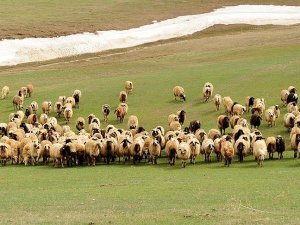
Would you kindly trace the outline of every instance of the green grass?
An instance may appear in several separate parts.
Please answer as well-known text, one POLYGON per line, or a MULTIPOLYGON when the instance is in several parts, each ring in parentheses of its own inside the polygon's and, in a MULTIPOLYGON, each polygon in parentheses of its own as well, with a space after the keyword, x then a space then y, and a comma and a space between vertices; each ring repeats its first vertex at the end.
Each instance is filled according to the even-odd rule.
MULTIPOLYGON (((269 129, 264 121, 260 129, 266 137, 272 135, 283 134, 287 141, 287 151, 283 160, 265 160, 263 168, 258 168, 251 154, 242 165, 235 159, 230 168, 225 168, 213 158, 213 162, 209 164, 203 163, 203 156, 198 159, 196 166, 188 165, 186 169, 180 169, 180 162, 174 167, 169 166, 165 158, 159 159, 157 167, 142 163, 134 167, 131 163, 107 165, 100 163, 95 167, 55 169, 51 166, 25 167, 21 165, 0 168, 0 212, 1 224, 88 224, 92 222, 96 224, 239 224, 299 224, 299 171, 300 161, 294 160, 289 145, 289 135, 281 120, 287 109, 282 109, 281 116, 275 127, 269 129)), ((216 117, 224 111, 216 112, 212 102, 201 103, 201 93, 203 84, 208 81, 214 83, 215 93, 219 93, 243 104, 247 95, 265 98, 267 107, 276 104, 280 104, 280 90, 294 84, 299 90, 300 56, 299 26, 292 27, 269 27, 265 29, 256 29, 246 32, 238 32, 193 36, 188 39, 181 39, 144 46, 128 50, 113 51, 114 55, 106 53, 54 60, 52 65, 47 63, 38 63, 4 68, 0 73, 0 86, 8 85, 12 92, 7 99, 0 101, 0 121, 7 122, 9 113, 13 111, 11 100, 18 88, 29 83, 34 85, 33 97, 26 99, 25 106, 35 99, 40 105, 43 100, 56 101, 59 95, 71 95, 74 89, 80 89, 83 94, 79 110, 76 109, 70 125, 73 129, 77 116, 87 117, 90 112, 102 118, 100 111, 102 104, 109 103, 113 108, 117 106, 119 93, 123 88, 124 80, 132 80, 134 84, 134 92, 128 96, 129 114, 137 115, 142 126, 149 130, 158 125, 163 125, 167 130, 167 116, 182 108, 187 111, 187 122, 198 118, 206 131, 216 127, 216 117), (176 85, 181 85, 186 89, 187 101, 183 103, 173 99, 172 88, 176 85), (79 61, 67 63, 74 59, 79 61)), ((109 123, 125 129, 127 123, 117 124, 113 113, 109 118, 109 123)), ((101 126, 105 127, 108 123, 103 122, 101 126)), ((59 122, 64 125, 62 117, 59 122)))

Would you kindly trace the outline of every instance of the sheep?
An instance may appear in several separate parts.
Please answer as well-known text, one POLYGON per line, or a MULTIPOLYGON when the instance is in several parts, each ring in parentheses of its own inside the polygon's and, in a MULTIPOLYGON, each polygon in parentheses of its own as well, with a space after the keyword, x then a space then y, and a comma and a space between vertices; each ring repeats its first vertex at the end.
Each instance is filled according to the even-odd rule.
POLYGON ((189 146, 191 151, 190 162, 193 164, 195 164, 195 159, 199 156, 200 152, 200 143, 197 138, 194 137, 194 138, 189 139, 187 142, 187 143, 189 146))
POLYGON ((208 137, 210 139, 215 140, 216 138, 220 138, 221 136, 221 134, 219 130, 215 129, 210 129, 208 132, 207 138, 208 137))
POLYGON ((198 129, 195 134, 195 136, 200 143, 201 145, 202 143, 206 138, 207 140, 207 136, 208 137, 206 132, 202 129, 198 129))
POLYGON ((217 161, 220 161, 221 159, 221 138, 216 138, 214 141, 214 147, 217 158, 217 161))
POLYGON ((179 143, 177 139, 173 137, 171 137, 167 142, 165 148, 166 154, 169 160, 169 164, 174 166, 175 164, 177 151, 179 146, 179 143))
POLYGON ((31 97, 31 96, 33 92, 33 85, 31 84, 29 84, 26 86, 27 90, 27 97, 31 97))
POLYGON ((103 106, 102 104, 102 111, 104 119, 104 121, 108 121, 108 116, 110 113, 110 106, 108 104, 104 104, 103 106))
POLYGON ((186 117, 185 114, 186 116, 186 112, 183 110, 179 110, 181 111, 177 111, 177 113, 176 113, 178 117, 178 120, 181 125, 183 125, 184 122, 186 117))
POLYGON ((64 110, 63 109, 63 104, 60 102, 56 102, 54 108, 54 112, 56 112, 58 117, 60 117, 64 110))
POLYGON ((118 107, 124 108, 123 109, 125 113, 125 116, 128 112, 128 105, 125 103, 119 103, 118 107))
POLYGON ((96 164, 96 159, 99 155, 100 153, 100 149, 104 148, 103 147, 103 144, 101 142, 97 142, 93 140, 88 140, 85 144, 85 150, 87 155, 88 161, 88 165, 92 165, 95 166, 96 164))
POLYGON ((149 152, 151 161, 153 165, 156 164, 157 164, 157 159, 161 154, 161 148, 160 141, 156 138, 152 140, 149 147, 149 152))
POLYGON ((187 161, 190 157, 191 153, 190 146, 185 142, 181 142, 178 147, 177 152, 177 157, 182 160, 182 168, 185 168, 186 166, 186 159, 187 161))
POLYGON ((256 162, 257 160, 257 165, 262 167, 264 159, 267 154, 267 147, 266 143, 262 137, 260 136, 258 136, 253 144, 253 154, 255 157, 256 162))
POLYGON ((260 98, 256 98, 254 101, 254 105, 251 111, 253 115, 256 110, 260 116, 261 115, 262 115, 265 109, 265 101, 262 97, 262 99, 260 98))
POLYGON ((285 89, 283 89, 280 94, 281 100, 285 106, 287 103, 287 98, 289 94, 289 91, 285 89))
POLYGON ((213 99, 213 102, 216 108, 216 111, 219 111, 219 108, 222 103, 222 99, 221 95, 217 94, 216 94, 213 99))
POLYGON ((269 159, 273 159, 273 155, 276 150, 276 138, 274 136, 270 136, 269 138, 268 136, 266 140, 267 150, 269 154, 269 159))
POLYGON ((228 96, 224 97, 223 97, 222 101, 223 103, 223 107, 224 105, 226 115, 231 114, 231 110, 234 103, 232 99, 228 96))
POLYGON ((75 100, 74 97, 68 97, 67 96, 65 105, 69 103, 69 105, 70 103, 72 107, 70 108, 74 108, 76 103, 75 104, 75 100))
POLYGON ((7 161, 11 159, 12 155, 11 148, 8 144, 4 143, 0 143, 0 157, 1 165, 4 166, 5 166, 7 161))
POLYGON ((40 115, 40 119, 39 120, 42 125, 43 125, 48 122, 48 115, 44 113, 40 115))
POLYGON ((117 143, 115 139, 113 138, 109 138, 105 140, 103 146, 103 151, 100 151, 101 157, 103 157, 105 162, 108 164, 109 164, 111 160, 113 162, 114 160, 117 147, 117 143))
POLYGON ((241 105, 242 104, 233 104, 231 112, 233 116, 234 115, 242 116, 245 111, 246 113, 246 107, 241 105))
POLYGON ((300 142, 300 133, 296 133, 292 135, 291 140, 291 149, 294 150, 294 158, 298 157, 297 156, 297 154, 299 159, 299 153, 297 153, 298 149, 298 146, 300 142))
POLYGON ((201 128, 201 124, 199 120, 194 120, 190 122, 189 129, 192 133, 194 133, 199 129, 201 128))
POLYGON ((247 120, 243 118, 239 118, 236 125, 239 125, 243 127, 248 128, 248 121, 247 120))
POLYGON ((214 87, 213 86, 211 83, 207 82, 204 84, 204 86, 202 92, 203 96, 205 100, 206 103, 211 96, 212 96, 214 87))
POLYGON ((288 88, 288 92, 291 93, 296 93, 297 89, 293 86, 289 86, 288 88))
POLYGON ((143 138, 141 136, 140 138, 136 138, 133 142, 130 147, 130 154, 133 158, 133 163, 136 164, 137 160, 139 163, 142 157, 142 150, 144 146, 145 142, 143 138))
POLYGON ((35 165, 36 161, 37 153, 38 155, 38 150, 40 147, 40 146, 37 140, 36 141, 28 142, 23 148, 22 155, 25 166, 27 166, 29 162, 30 161, 32 165, 35 165))
POLYGON ((133 83, 130 81, 125 81, 125 89, 127 94, 131 93, 133 89, 133 83))
POLYGON ((28 97, 27 91, 27 87, 21 87, 19 91, 21 91, 21 92, 24 97, 28 97))
POLYGON ((234 149, 238 156, 239 160, 239 162, 243 162, 243 158, 248 154, 250 147, 250 142, 247 141, 242 138, 240 138, 235 142, 234 147, 234 149))
POLYGON ((232 159, 234 155, 234 149, 233 144, 232 142, 225 139, 221 139, 220 142, 221 150, 221 154, 224 159, 225 163, 224 162, 224 166, 228 166, 229 167, 232 161, 232 159))
POLYGON ((36 161, 38 162, 41 156, 42 158, 43 156, 43 162, 44 164, 49 163, 50 153, 50 149, 52 145, 52 143, 51 142, 47 140, 43 140, 42 142, 41 140, 40 147, 37 152, 37 159, 36 161))
POLYGON ((217 125, 220 131, 221 135, 224 134, 225 134, 226 127, 227 129, 229 126, 229 120, 228 116, 222 115, 220 115, 217 119, 217 125))
POLYGON ((36 114, 32 114, 28 116, 27 121, 28 124, 32 124, 32 125, 38 122, 38 119, 36 114))
POLYGON ((252 106, 253 108, 255 98, 252 96, 247 96, 245 100, 245 105, 247 113, 248 112, 249 112, 251 108, 252 110, 252 106))
POLYGON ((25 115, 28 119, 28 116, 34 113, 33 110, 31 106, 28 106, 25 110, 25 115))
POLYGON ((17 95, 13 97, 13 101, 12 101, 14 109, 21 110, 23 107, 23 98, 17 95))
POLYGON ((83 129, 84 129, 85 123, 85 119, 82 117, 78 117, 76 123, 76 129, 79 131, 83 129))
POLYGON ((64 156, 65 158, 67 154, 65 148, 64 150, 64 146, 60 143, 57 143, 53 144, 50 148, 50 158, 53 159, 54 163, 53 167, 57 167, 58 163, 62 164, 61 165, 61 167, 64 167, 64 162, 63 164, 64 156))
POLYGON ((72 108, 66 108, 64 111, 64 117, 66 121, 66 124, 68 124, 73 115, 73 111, 72 108))
POLYGON ((0 123, 0 135, 3 136, 7 136, 7 124, 5 123, 0 123))
POLYGON ((205 139, 202 144, 201 149, 201 153, 204 154, 205 158, 205 162, 210 162, 211 160, 211 153, 215 151, 214 142, 212 139, 208 138, 209 139, 205 139))
POLYGON ((119 94, 119 101, 122 103, 126 103, 127 99, 127 95, 125 91, 121 91, 119 94))
POLYGON ((173 93, 176 101, 178 96, 180 100, 181 99, 183 99, 181 100, 186 101, 186 96, 184 92, 184 89, 180 86, 175 86, 173 89, 173 93))
POLYGON ((74 106, 75 108, 79 108, 79 103, 81 96, 82 95, 80 90, 76 89, 78 90, 74 90, 72 97, 73 97, 75 101, 75 105, 74 106))
POLYGON ((297 104, 295 102, 291 102, 287 104, 287 112, 290 113, 291 113, 295 111, 299 111, 297 104))
MULTIPOLYGON (((14 161, 15 162, 18 164, 20 161, 21 151, 23 150, 20 146, 20 142, 18 141, 16 141, 12 139, 7 139, 4 143, 8 144, 9 145, 11 149, 11 153, 12 163, 12 165, 14 161)), ((22 140, 25 139, 24 137, 22 140)))
POLYGON ((2 89, 2 97, 0 98, 4 99, 7 95, 8 97, 9 91, 9 87, 8 86, 4 86, 2 89))
POLYGON ((170 130, 175 131, 180 131, 181 129, 181 124, 177 121, 172 121, 170 124, 170 130))
POLYGON ((295 127, 294 126, 295 118, 295 115, 291 113, 286 113, 284 116, 284 125, 290 132, 291 128, 295 127))
POLYGON ((276 122, 276 116, 274 112, 275 111, 271 109, 267 109, 265 112, 265 117, 267 124, 268 122, 269 127, 275 126, 276 122))
POLYGON ((127 125, 128 127, 128 129, 132 129, 136 130, 138 127, 138 118, 136 116, 132 115, 130 116, 129 116, 127 125))
POLYGON ((115 109, 114 114, 116 114, 117 118, 117 121, 120 123, 122 123, 126 114, 126 113, 123 107, 119 106, 115 109))
POLYGON ((238 120, 241 118, 241 117, 237 115, 234 115, 230 117, 230 127, 233 129, 235 125, 237 125, 238 120))
POLYGON ((294 93, 290 93, 287 98, 286 104, 287 102, 287 104, 291 102, 295 102, 297 105, 298 101, 298 95, 294 93))
POLYGON ((251 130, 253 126, 255 128, 258 129, 261 123, 262 118, 261 116, 256 114, 252 114, 251 119, 250 117, 250 122, 251 128, 251 130))
POLYGON ((132 142, 132 138, 131 138, 124 136, 120 138, 118 142, 119 147, 118 147, 117 151, 117 155, 119 158, 119 163, 120 161, 120 157, 123 156, 124 160, 125 163, 128 160, 130 160, 130 150, 132 142))
POLYGON ((283 157, 283 153, 285 150, 285 141, 284 139, 281 135, 277 135, 276 140, 276 150, 278 153, 278 159, 282 159, 283 157))
POLYGON ((51 113, 52 107, 52 102, 50 101, 44 101, 42 104, 42 109, 43 113, 48 115, 49 113, 50 111, 51 113))
POLYGON ((279 119, 280 113, 280 107, 277 105, 273 105, 275 106, 270 106, 269 109, 274 111, 274 113, 277 119, 278 117, 279 119))

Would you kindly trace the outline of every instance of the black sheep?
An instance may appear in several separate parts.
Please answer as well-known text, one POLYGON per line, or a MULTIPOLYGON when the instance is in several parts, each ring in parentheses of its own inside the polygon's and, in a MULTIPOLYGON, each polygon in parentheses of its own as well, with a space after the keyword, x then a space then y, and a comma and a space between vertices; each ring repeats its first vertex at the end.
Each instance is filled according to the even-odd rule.
POLYGON ((262 117, 256 114, 253 114, 250 119, 251 130, 253 126, 255 128, 258 129, 261 123, 262 117))
POLYGON ((278 159, 282 159, 283 157, 283 153, 285 150, 285 141, 283 137, 279 135, 276 138, 276 150, 278 153, 278 159))
POLYGON ((189 130, 193 133, 194 133, 199 129, 201 128, 201 124, 199 120, 195 120, 190 122, 189 130))
POLYGON ((178 116, 179 120, 179 122, 182 126, 185 120, 185 116, 186 112, 183 110, 181 110, 178 116))

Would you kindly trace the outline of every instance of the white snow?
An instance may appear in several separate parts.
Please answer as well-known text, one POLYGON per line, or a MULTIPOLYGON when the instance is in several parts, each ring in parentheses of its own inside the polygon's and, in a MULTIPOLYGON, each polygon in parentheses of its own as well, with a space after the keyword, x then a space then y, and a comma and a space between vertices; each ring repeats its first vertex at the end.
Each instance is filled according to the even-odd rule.
POLYGON ((50 38, 30 38, 10 40, 4 40, 0 41, 0 66, 16 65, 22 63, 41 61, 82 54, 99 52, 111 49, 126 48, 157 41, 189 35, 217 24, 225 24, 223 25, 236 24, 267 25, 292 25, 300 23, 300 6, 284 6, 262 5, 240 5, 221 8, 209 13, 194 15, 183 16, 158 22, 156 21, 151 24, 127 30, 115 31, 117 30, 105 31, 99 31, 95 33, 84 33, 58 37, 50 38))

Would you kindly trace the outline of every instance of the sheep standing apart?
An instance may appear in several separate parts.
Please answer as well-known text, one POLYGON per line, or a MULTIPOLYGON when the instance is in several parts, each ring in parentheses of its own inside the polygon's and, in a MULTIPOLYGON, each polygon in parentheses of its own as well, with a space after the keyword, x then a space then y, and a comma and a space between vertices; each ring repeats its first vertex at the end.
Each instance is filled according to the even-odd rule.
POLYGON ((286 113, 284 116, 284 126, 290 130, 294 127, 295 118, 296 118, 294 114, 290 113, 286 113))
POLYGON ((138 120, 137 116, 131 115, 130 117, 129 115, 128 123, 127 125, 129 130, 133 129, 136 130, 138 127, 138 120))
POLYGON ((182 160, 182 168, 185 168, 186 166, 186 162, 190 157, 191 153, 190 146, 185 142, 181 142, 178 147, 177 154, 178 158, 182 160))
POLYGON ((0 143, 0 157, 1 165, 4 166, 5 166, 7 161, 11 159, 12 155, 11 148, 8 144, 2 143, 0 143))
POLYGON ((157 164, 157 158, 160 156, 161 152, 161 146, 159 140, 155 139, 153 139, 149 147, 149 152, 151 161, 153 165, 156 164, 157 164))
POLYGON ((66 108, 64 111, 64 115, 66 123, 67 124, 68 124, 73 115, 73 111, 72 108, 66 108))
POLYGON ((299 111, 297 104, 295 102, 291 102, 287 104, 287 109, 288 113, 291 113, 295 111, 299 111))
POLYGON ((225 134, 226 127, 227 129, 229 126, 229 121, 230 121, 228 116, 222 115, 220 115, 217 119, 217 125, 220 131, 221 135, 224 134, 225 134))
POLYGON ((262 118, 261 116, 256 114, 252 114, 251 118, 250 119, 251 130, 254 126, 255 129, 258 129, 261 123, 262 118))
POLYGON ((202 91, 204 99, 205 99, 205 102, 207 102, 211 96, 212 96, 214 87, 213 86, 211 83, 207 82, 208 83, 205 83, 202 91))
POLYGON ((184 122, 186 117, 186 112, 183 110, 177 112, 178 120, 181 125, 183 125, 184 122))
POLYGON ((76 123, 76 129, 79 131, 83 129, 84 129, 85 123, 85 119, 82 117, 78 117, 76 123))
POLYGON ((226 140, 226 137, 225 139, 221 139, 220 143, 221 149, 221 154, 224 159, 225 162, 224 165, 229 167, 232 161, 234 154, 234 150, 233 143, 230 141, 226 140))
POLYGON ((252 110, 252 106, 253 108, 255 98, 251 96, 247 96, 245 100, 245 105, 247 113, 248 112, 249 112, 251 108, 252 110))
POLYGON ((73 93, 72 97, 74 98, 75 102, 75 106, 73 107, 78 108, 79 108, 79 104, 81 96, 82 95, 80 90, 75 90, 73 93))
POLYGON ((208 138, 209 139, 204 140, 201 147, 201 154, 204 154, 205 156, 205 162, 211 162, 211 156, 212 152, 214 152, 215 151, 214 142, 212 139, 208 138))
POLYGON ((217 94, 216 94, 213 99, 214 104, 216 108, 216 111, 219 111, 219 108, 222 103, 222 99, 221 95, 217 94))
POLYGON ((224 97, 223 97, 222 101, 223 103, 223 107, 224 105, 226 115, 231 114, 231 110, 234 103, 232 99, 228 96, 224 97))
POLYGON ((26 86, 27 90, 27 97, 31 97, 31 96, 33 92, 33 85, 31 84, 29 84, 26 86))
POLYGON ((232 115, 235 115, 242 116, 245 111, 246 113, 246 107, 241 105, 242 104, 233 104, 231 112, 232 112, 232 115))
POLYGON ((54 163, 53 167, 57 167, 58 163, 60 163, 61 167, 64 167, 64 162, 63 164, 64 159, 66 156, 66 150, 65 150, 63 145, 59 143, 57 143, 53 144, 50 148, 50 158, 53 159, 54 163))
POLYGON ((167 141, 165 148, 166 154, 169 160, 169 164, 172 166, 173 165, 175 165, 176 156, 179 144, 178 140, 175 138, 171 137, 170 140, 167 141))
POLYGON ((268 136, 266 140, 267 150, 269 154, 269 159, 273 159, 273 155, 276 150, 276 138, 272 136, 269 137, 268 136))
POLYGON ((104 104, 102 107, 102 111, 104 119, 104 121, 108 121, 108 116, 110 113, 110 106, 108 104, 104 104))
POLYGON ((192 164, 196 164, 195 163, 196 158, 200 155, 200 143, 197 138, 194 137, 194 138, 189 139, 187 142, 187 143, 190 147, 191 152, 190 161, 192 164))
POLYGON ((126 113, 123 107, 119 106, 115 109, 114 113, 115 113, 117 117, 117 121, 120 123, 122 123, 126 114, 126 113))
POLYGON ((176 101, 178 96, 179 99, 183 99, 181 100, 186 101, 186 96, 184 92, 184 89, 180 86, 175 86, 173 89, 173 93, 176 101))
POLYGON ((119 94, 119 101, 122 103, 126 103, 127 99, 127 95, 125 91, 121 91, 119 94))
POLYGON ((2 97, 0 98, 4 99, 7 95, 8 97, 9 91, 9 87, 8 86, 4 86, 2 89, 2 97))
POLYGON ((278 159, 282 159, 283 157, 283 153, 285 150, 285 142, 284 138, 280 135, 279 134, 276 138, 276 150, 278 153, 278 159))
POLYGON ((30 105, 32 109, 34 114, 37 114, 38 108, 38 103, 35 101, 33 101, 33 103, 32 101, 30 105))
POLYGON ((88 140, 85 144, 85 150, 87 155, 88 161, 88 165, 92 165, 95 166, 96 164, 96 159, 99 155, 100 153, 100 149, 104 148, 101 142, 97 142, 93 140, 88 140))
POLYGON ((42 109, 43 113, 47 114, 48 116, 49 112, 51 112, 52 106, 52 102, 50 101, 44 101, 42 104, 42 109))
POLYGON ((264 165, 263 164, 264 159, 267 154, 267 147, 266 143, 262 137, 260 136, 258 137, 257 137, 253 145, 253 155, 254 155, 258 165, 260 166, 264 165))
POLYGON ((270 127, 275 126, 276 122, 276 114, 275 116, 274 110, 270 109, 267 109, 265 112, 265 118, 269 126, 270 127))
POLYGON ((23 107, 23 98, 17 95, 13 97, 13 101, 12 101, 14 109, 19 110, 21 110, 23 107))
POLYGON ((125 81, 125 89, 127 93, 128 94, 132 92, 133 88, 133 83, 130 81, 125 81))

